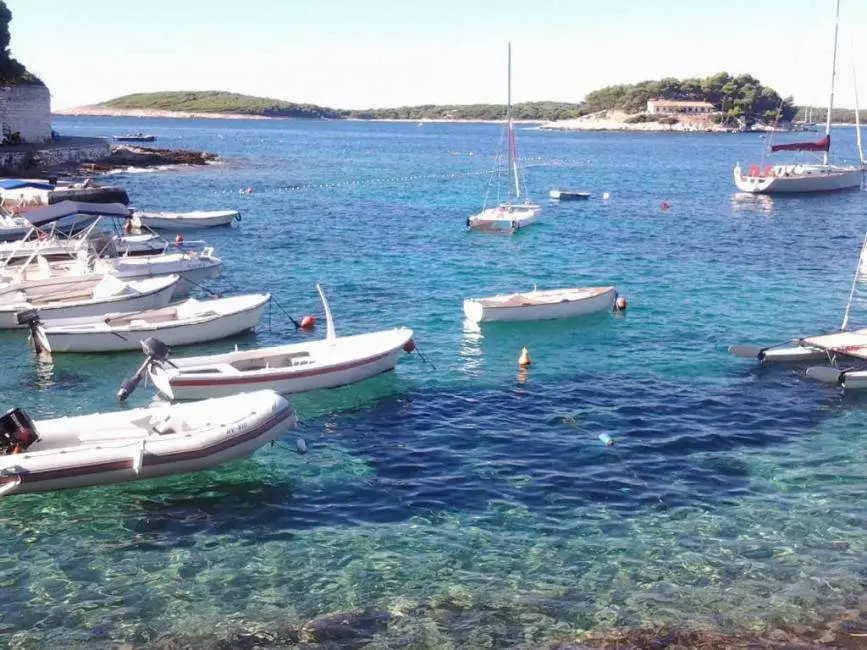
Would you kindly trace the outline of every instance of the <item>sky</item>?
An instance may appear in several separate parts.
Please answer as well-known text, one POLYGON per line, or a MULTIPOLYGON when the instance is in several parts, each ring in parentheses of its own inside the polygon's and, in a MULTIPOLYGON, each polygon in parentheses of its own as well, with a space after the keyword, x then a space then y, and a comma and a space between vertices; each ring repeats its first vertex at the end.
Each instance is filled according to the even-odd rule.
MULTIPOLYGON (((830 83, 834 0, 282 0, 5 0, 13 13, 11 53, 50 86, 53 109, 88 105, 130 93, 169 90, 223 90, 338 108, 361 108, 427 104, 505 103, 506 87, 506 42, 513 42, 513 101, 579 101, 590 91, 605 86, 666 77, 708 76, 717 72, 748 73, 800 104, 827 105, 830 83)), ((867 29, 867 0, 842 0, 836 105, 854 107, 853 66, 867 104, 867 41, 856 52, 857 36, 867 29)))

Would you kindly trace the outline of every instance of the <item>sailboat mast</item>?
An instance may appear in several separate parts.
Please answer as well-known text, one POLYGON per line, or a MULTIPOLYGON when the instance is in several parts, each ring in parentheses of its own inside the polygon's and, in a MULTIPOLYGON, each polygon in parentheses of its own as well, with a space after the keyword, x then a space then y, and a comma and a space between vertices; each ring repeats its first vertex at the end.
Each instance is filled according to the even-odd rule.
POLYGON ((860 119, 860 111, 858 95, 857 78, 857 72, 853 63, 853 80, 854 84, 855 108, 856 140, 860 163, 863 169, 865 163, 862 145, 862 139, 860 119))
POLYGON ((509 173, 513 175, 515 186, 515 196, 516 200, 520 198, 520 186, 517 167, 517 162, 515 159, 515 154, 514 137, 512 125, 511 75, 511 42, 509 42, 508 47, 507 102, 507 128, 509 159, 509 173))
MULTIPOLYGON (((836 0, 833 48, 832 64, 831 87, 829 101, 828 112, 826 120, 826 130, 825 135, 830 136, 835 90, 836 64, 839 18, 840 0, 836 0)), ((829 151, 826 150, 823 155, 823 164, 827 165, 829 161, 829 151)))

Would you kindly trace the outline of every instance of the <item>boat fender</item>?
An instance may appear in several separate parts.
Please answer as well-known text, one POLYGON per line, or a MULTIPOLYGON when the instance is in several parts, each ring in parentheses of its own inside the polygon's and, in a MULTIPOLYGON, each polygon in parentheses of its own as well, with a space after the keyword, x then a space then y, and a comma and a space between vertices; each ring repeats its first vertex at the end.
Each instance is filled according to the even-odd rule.
POLYGON ((613 439, 606 433, 602 433, 597 436, 601 442, 607 446, 612 446, 615 444, 613 439))
POLYGON ((316 318, 311 315, 306 315, 301 319, 300 324, 300 328, 303 330, 310 330, 315 328, 316 322, 316 318))
POLYGON ((240 222, 242 221, 241 211, 237 211, 235 217, 234 216, 235 221, 240 222))
POLYGON ((531 365, 532 361, 529 355, 527 347, 523 347, 520 355, 518 360, 518 364, 520 368, 525 368, 531 365))
POLYGON ((411 338, 403 345, 403 349, 406 353, 410 353, 412 352, 416 349, 416 345, 413 339, 411 338))
POLYGON ((300 436, 296 441, 296 450, 301 454, 306 454, 308 450, 307 442, 300 436))

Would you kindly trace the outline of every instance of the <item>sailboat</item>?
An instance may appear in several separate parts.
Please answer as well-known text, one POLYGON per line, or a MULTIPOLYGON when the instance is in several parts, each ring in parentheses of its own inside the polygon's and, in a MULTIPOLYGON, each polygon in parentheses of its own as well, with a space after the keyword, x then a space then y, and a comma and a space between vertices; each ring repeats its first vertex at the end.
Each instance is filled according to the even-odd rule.
MULTIPOLYGON (((542 210, 541 205, 531 202, 525 188, 522 194, 523 173, 519 164, 516 139, 512 123, 511 84, 511 43, 508 43, 508 87, 506 121, 506 146, 508 157, 508 196, 506 201, 494 207, 487 207, 487 196, 481 212, 467 218, 466 225, 468 229, 500 231, 513 233, 538 221, 542 210)), ((498 165, 492 177, 497 175, 500 170, 498 165)))
POLYGON ((840 0, 836 0, 832 64, 831 87, 824 137, 818 141, 786 143, 772 146, 770 152, 786 151, 823 152, 822 164, 788 164, 768 165, 763 169, 758 165, 751 165, 746 174, 739 163, 734 167, 734 181, 740 191, 752 193, 766 193, 822 192, 860 187, 863 174, 863 166, 837 166, 829 164, 829 154, 831 143, 831 122, 833 113, 840 0))

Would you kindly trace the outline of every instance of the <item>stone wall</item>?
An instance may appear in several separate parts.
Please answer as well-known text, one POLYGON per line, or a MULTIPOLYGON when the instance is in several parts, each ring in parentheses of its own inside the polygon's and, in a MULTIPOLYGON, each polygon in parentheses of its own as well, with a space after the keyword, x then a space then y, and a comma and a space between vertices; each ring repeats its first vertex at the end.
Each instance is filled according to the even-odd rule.
POLYGON ((66 163, 76 163, 84 161, 100 161, 110 156, 110 145, 107 140, 99 138, 63 138, 60 142, 40 147, 32 145, 24 147, 0 148, 0 169, 19 172, 24 172, 32 169, 52 167, 66 163))
POLYGON ((39 143, 49 141, 51 137, 50 91, 46 86, 38 84, 16 84, 7 86, 0 86, 0 119, 3 135, 0 135, 0 142, 4 134, 19 132, 22 139, 28 143, 39 143))

